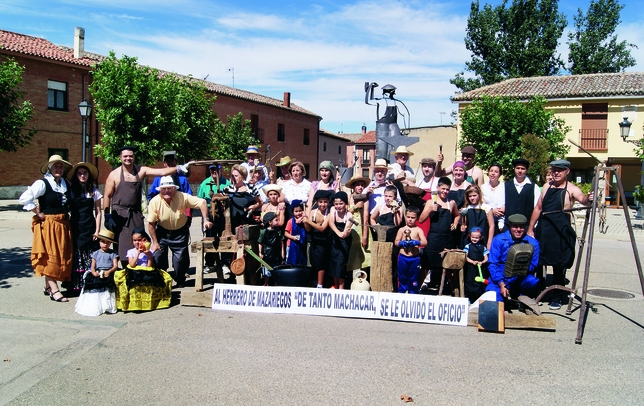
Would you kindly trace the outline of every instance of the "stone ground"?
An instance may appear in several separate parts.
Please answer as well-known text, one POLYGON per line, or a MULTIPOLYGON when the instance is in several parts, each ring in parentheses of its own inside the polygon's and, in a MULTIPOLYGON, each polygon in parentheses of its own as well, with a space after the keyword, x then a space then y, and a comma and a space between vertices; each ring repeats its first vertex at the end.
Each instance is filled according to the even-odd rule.
MULTIPOLYGON (((120 313, 90 319, 73 313, 74 297, 69 304, 52 302, 41 293, 43 279, 35 278, 28 262, 31 243, 30 214, 21 211, 17 201, 1 201, 0 206, 0 344, 0 404, 23 405, 102 404, 307 404, 388 405, 403 404, 399 397, 405 393, 419 405, 440 404, 644 404, 644 300, 621 210, 607 211, 608 233, 595 235, 588 287, 614 289, 633 294, 633 299, 610 299, 588 295, 597 312, 589 312, 582 345, 574 345, 579 311, 567 317, 563 308, 558 311, 541 310, 557 319, 557 331, 507 330, 505 334, 480 333, 474 328, 341 318, 228 312, 180 305, 182 293, 194 288, 175 289, 174 305, 169 309, 143 313, 120 313)), ((640 249, 643 245, 642 220, 633 221, 640 249)), ((192 238, 199 238, 199 225, 195 222, 192 238)))

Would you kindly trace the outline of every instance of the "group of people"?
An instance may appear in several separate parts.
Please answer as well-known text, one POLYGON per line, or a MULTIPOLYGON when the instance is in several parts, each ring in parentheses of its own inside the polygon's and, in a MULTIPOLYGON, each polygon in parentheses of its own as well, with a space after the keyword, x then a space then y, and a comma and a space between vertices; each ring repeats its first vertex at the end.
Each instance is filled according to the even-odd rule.
MULTIPOLYGON (((493 163, 487 170, 487 182, 475 162, 476 151, 471 145, 462 149, 462 160, 442 169, 443 155, 420 159, 421 173, 415 174, 407 163, 412 153, 402 146, 395 150, 393 163, 377 158, 371 179, 355 175, 343 185, 337 168, 329 161, 319 163, 317 181, 308 182, 304 163, 286 156, 278 160, 279 178, 259 161, 259 147, 250 145, 245 154, 248 161, 229 167, 217 164, 209 165, 210 175, 200 185, 196 196, 192 196, 186 176, 189 164, 178 165, 175 152, 165 152, 163 169, 134 165, 135 148, 126 146, 119 151, 121 164, 108 175, 103 197, 95 186, 99 170, 86 161, 73 165, 54 154, 41 169, 45 177, 36 181, 19 198, 25 209, 34 211, 31 261, 37 276, 45 276, 44 294, 58 302, 69 301, 60 291, 58 281, 82 293, 75 308, 80 314, 93 315, 120 310, 147 310, 169 306, 173 279, 177 287, 184 285, 189 264, 188 244, 192 209, 200 209, 205 236, 220 237, 224 230, 224 219, 211 206, 221 204, 214 196, 225 193, 230 207, 230 223, 233 230, 242 225, 262 224, 258 254, 269 267, 261 268, 265 286, 271 283, 270 267, 285 263, 294 266, 311 266, 316 274, 316 286, 344 289, 354 270, 369 268, 369 225, 388 226, 386 241, 394 244, 393 270, 398 293, 430 293, 438 285, 444 250, 460 248, 466 252, 465 293, 473 301, 486 290, 496 292, 498 301, 524 294, 534 297, 545 279, 539 270, 544 266, 553 266, 553 284, 565 285, 565 271, 574 261, 576 237, 567 211, 575 201, 585 205, 592 199, 567 180, 570 163, 564 159, 551 162, 548 182, 541 189, 525 175, 530 164, 525 158, 513 161, 515 177, 500 183, 501 166, 493 163), (143 177, 156 176, 148 195, 148 216, 143 218, 143 177), (516 258, 530 254, 530 259, 515 267, 516 258), (411 186, 419 199, 410 199, 405 190, 411 186), (167 274, 171 252, 174 276, 167 274)), ((206 270, 215 266, 215 254, 206 255, 206 270)), ((550 304, 552 309, 560 308, 560 297, 553 297, 550 304)), ((233 257, 221 256, 225 273, 233 257)))

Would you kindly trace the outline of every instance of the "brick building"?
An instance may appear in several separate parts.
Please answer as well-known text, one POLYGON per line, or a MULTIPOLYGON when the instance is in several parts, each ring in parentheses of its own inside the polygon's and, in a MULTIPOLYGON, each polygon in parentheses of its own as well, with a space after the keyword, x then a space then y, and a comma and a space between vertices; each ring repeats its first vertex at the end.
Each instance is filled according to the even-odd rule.
MULTIPOLYGON (((101 60, 102 56, 84 51, 84 30, 76 28, 73 48, 53 44, 46 39, 0 30, 0 62, 7 57, 14 58, 20 65, 25 67, 21 87, 25 98, 34 105, 33 119, 27 123, 28 128, 35 127, 38 131, 28 146, 13 153, 0 151, 0 198, 16 198, 31 183, 42 176, 38 168, 53 154, 59 154, 73 163, 81 161, 82 153, 82 120, 76 106, 85 99, 93 104, 88 89, 91 82, 90 68, 101 60)), ((255 135, 262 145, 270 144, 273 156, 278 153, 277 159, 286 154, 316 168, 318 163, 317 154, 320 116, 290 102, 290 93, 285 92, 283 100, 273 98, 205 81, 204 86, 218 97, 213 108, 223 122, 227 116, 242 112, 245 119, 250 120, 255 135)), ((93 146, 100 142, 100 127, 92 112, 87 128, 90 139, 89 158, 100 170, 99 183, 103 184, 112 167, 92 154, 93 146)), ((190 179, 191 183, 197 183, 206 177, 206 167, 193 169, 190 179)))

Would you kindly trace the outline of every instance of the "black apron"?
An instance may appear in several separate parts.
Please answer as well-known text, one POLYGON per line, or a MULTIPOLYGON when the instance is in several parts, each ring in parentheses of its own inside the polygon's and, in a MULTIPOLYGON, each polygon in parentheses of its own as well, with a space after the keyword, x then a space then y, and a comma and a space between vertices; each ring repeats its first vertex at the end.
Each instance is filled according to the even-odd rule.
POLYGON ((550 187, 544 196, 542 202, 542 212, 537 229, 537 238, 540 244, 540 257, 542 264, 555 267, 568 269, 573 265, 575 257, 575 252, 576 234, 571 225, 571 219, 568 213, 563 212, 565 195, 567 191, 567 181, 564 188, 556 188, 550 187), (545 215, 542 214, 551 211, 556 212, 545 215))
MULTIPOLYGON (((335 278, 346 278, 347 274, 347 266, 349 257, 349 253, 352 241, 352 237, 350 234, 347 238, 343 239, 339 237, 331 230, 332 235, 331 238, 331 260, 329 268, 329 275, 335 278)), ((348 223, 343 222, 334 221, 336 228, 341 232, 343 232, 348 223)))
POLYGON ((93 248, 93 237, 96 227, 96 220, 94 216, 95 203, 93 197, 87 197, 87 193, 80 193, 77 196, 75 192, 71 202, 71 220, 73 240, 75 249, 88 250, 93 248))
POLYGON ((245 191, 243 192, 234 192, 229 194, 231 224, 232 232, 235 233, 236 228, 245 224, 256 224, 252 216, 249 218, 246 208, 255 202, 255 198, 250 192, 245 191))
POLYGON ((445 248, 453 248, 450 238, 451 234, 451 226, 453 219, 450 209, 445 209, 439 206, 437 211, 432 212, 430 216, 430 230, 427 239, 428 242, 421 258, 423 269, 442 270, 442 258, 440 254, 445 248))
POLYGON ((396 237, 398 230, 401 226, 396 226, 394 220, 394 213, 385 213, 387 214, 382 214, 378 216, 376 220, 377 224, 384 226, 394 226, 386 231, 386 242, 395 242, 396 237))
MULTIPOLYGON (((472 303, 485 292, 486 286, 484 283, 475 281, 475 277, 479 276, 478 268, 479 267, 468 262, 465 263, 464 282, 465 295, 470 301, 472 303)), ((474 261, 483 261, 485 246, 480 241, 477 245, 470 243, 467 257, 474 261)), ((484 263, 481 267, 481 271, 483 278, 487 278, 487 267, 484 263)))
POLYGON ((119 257, 122 261, 127 258, 127 251, 133 247, 131 236, 132 232, 135 228, 144 228, 144 217, 141 211, 142 183, 138 176, 139 167, 134 165, 134 170, 135 182, 126 182, 124 179, 124 168, 121 167, 120 181, 114 192, 111 200, 112 208, 112 217, 116 224, 116 229, 113 233, 117 236, 119 257))
POLYGON ((470 232, 473 227, 479 227, 483 230, 480 236, 484 239, 488 236, 489 226, 487 218, 487 214, 484 210, 477 208, 468 208, 466 219, 467 231, 463 233, 461 242, 460 247, 462 248, 469 242, 468 237, 470 232))

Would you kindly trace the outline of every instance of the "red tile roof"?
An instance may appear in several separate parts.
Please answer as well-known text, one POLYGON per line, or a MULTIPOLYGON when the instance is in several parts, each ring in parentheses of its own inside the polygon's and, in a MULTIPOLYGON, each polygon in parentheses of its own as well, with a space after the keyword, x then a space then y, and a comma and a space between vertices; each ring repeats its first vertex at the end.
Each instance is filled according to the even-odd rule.
POLYGON ((542 96, 548 99, 582 98, 589 97, 638 96, 644 96, 644 72, 624 72, 620 73, 607 73, 578 75, 531 77, 510 79, 491 85, 453 96, 452 102, 471 101, 484 95, 491 96, 506 96, 519 99, 526 99, 536 96, 542 96))
MULTIPOLYGON (((68 47, 56 45, 45 39, 12 32, 3 30, 0 30, 0 53, 5 50, 15 53, 33 56, 51 60, 65 62, 90 67, 104 59, 106 57, 96 54, 86 52, 82 58, 74 58, 73 49, 68 47)), ((194 80, 202 82, 206 88, 214 93, 233 97, 297 112, 308 115, 312 115, 321 119, 321 117, 310 111, 291 103, 290 108, 283 106, 283 100, 261 95, 247 91, 226 86, 210 82, 192 78, 194 80)), ((188 78, 188 76, 173 73, 178 76, 188 78)), ((170 72, 159 71, 164 75, 170 72)))
POLYGON ((45 39, 12 32, 8 31, 0 30, 0 49, 33 56, 90 67, 103 58, 97 55, 89 53, 81 58, 74 58, 74 54, 72 48, 55 45, 45 39))
POLYGON ((357 144, 375 144, 376 142, 376 133, 373 129, 362 136, 362 137, 355 142, 357 144))

